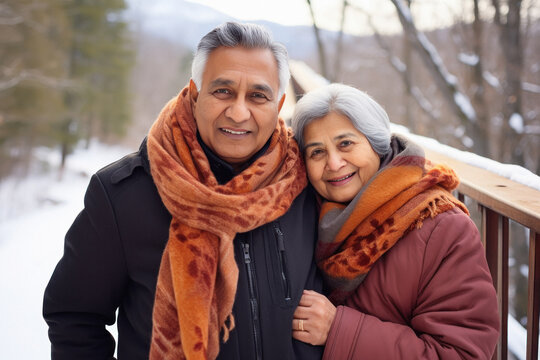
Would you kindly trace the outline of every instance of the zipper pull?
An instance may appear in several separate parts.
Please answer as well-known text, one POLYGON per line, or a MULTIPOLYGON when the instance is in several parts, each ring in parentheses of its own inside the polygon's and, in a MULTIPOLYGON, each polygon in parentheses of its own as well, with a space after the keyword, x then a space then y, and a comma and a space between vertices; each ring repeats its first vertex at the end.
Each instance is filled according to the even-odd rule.
POLYGON ((244 261, 246 264, 250 264, 251 262, 251 260, 249 250, 249 244, 247 243, 243 243, 242 245, 244 257, 244 261))
POLYGON ((277 235, 279 251, 284 252, 285 250, 284 242, 283 233, 279 227, 275 222, 274 224, 274 229, 277 235))

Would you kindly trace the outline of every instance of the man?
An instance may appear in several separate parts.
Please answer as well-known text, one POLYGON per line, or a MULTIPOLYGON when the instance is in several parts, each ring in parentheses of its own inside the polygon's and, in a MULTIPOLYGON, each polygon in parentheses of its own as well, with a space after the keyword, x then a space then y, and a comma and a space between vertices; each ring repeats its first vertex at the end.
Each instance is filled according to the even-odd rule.
POLYGON ((292 340, 292 318, 304 288, 321 291, 322 284, 313 261, 316 214, 313 194, 306 186, 305 170, 297 146, 283 121, 278 119, 289 75, 286 48, 274 42, 264 28, 249 24, 226 23, 211 31, 201 40, 194 58, 190 84, 165 106, 139 151, 104 168, 92 177, 85 198, 85 206, 66 235, 65 251, 45 291, 44 316, 48 324, 53 359, 112 359, 115 342, 104 326, 113 324, 118 309, 118 359, 317 359, 323 349, 292 340))

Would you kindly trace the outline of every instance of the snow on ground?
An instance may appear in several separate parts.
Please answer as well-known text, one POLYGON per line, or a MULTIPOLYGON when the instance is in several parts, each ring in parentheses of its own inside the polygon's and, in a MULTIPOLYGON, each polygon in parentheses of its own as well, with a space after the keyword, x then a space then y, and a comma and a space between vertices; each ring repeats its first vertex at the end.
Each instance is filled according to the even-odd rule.
MULTIPOLYGON (((91 174, 100 168, 132 151, 124 148, 107 146, 93 142, 88 150, 78 149, 68 160, 63 178, 59 181, 57 172, 42 172, 23 180, 7 179, 0 183, 0 274, 0 288, 2 292, 0 299, 0 307, 2 323, 0 330, 0 359, 40 360, 50 358, 50 347, 47 335, 47 327, 42 317, 42 301, 44 289, 55 267, 63 252, 63 238, 70 225, 83 206, 83 196, 91 174)), ((415 141, 458 158, 465 162, 488 169, 540 190, 540 178, 524 169, 513 165, 501 164, 464 152, 444 146, 431 139, 407 134, 415 141)), ((513 318, 509 317, 509 346, 520 360, 524 351, 525 331, 513 318)), ((49 164, 48 168, 57 168, 59 160, 58 153, 45 149, 38 149, 36 154, 43 164, 49 164)), ((393 127, 393 131, 408 133, 406 129, 393 127)))
MULTIPOLYGON (((42 302, 44 289, 55 267, 63 252, 63 237, 83 205, 83 196, 91 174, 107 164, 132 151, 130 150, 93 143, 88 151, 80 149, 68 160, 67 167, 62 180, 58 181, 58 172, 42 173, 20 181, 8 179, 0 183, 0 275, 0 288, 2 292, 0 299, 0 307, 2 323, 0 327, 0 359, 10 359, 31 360, 50 359, 50 346, 47 334, 47 327, 42 317, 42 302)), ((57 168, 59 160, 58 154, 49 150, 39 149, 36 155, 42 160, 57 168)))

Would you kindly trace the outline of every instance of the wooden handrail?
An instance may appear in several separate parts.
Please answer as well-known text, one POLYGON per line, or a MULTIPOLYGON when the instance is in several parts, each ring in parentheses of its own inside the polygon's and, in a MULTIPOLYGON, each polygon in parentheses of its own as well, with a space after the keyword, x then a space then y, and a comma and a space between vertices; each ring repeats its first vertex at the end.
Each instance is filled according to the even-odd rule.
POLYGON ((540 191, 506 178, 484 169, 464 163, 456 159, 432 150, 424 148, 427 158, 433 161, 446 164, 454 169, 460 179, 459 192, 474 199, 483 205, 535 231, 540 233, 540 191))

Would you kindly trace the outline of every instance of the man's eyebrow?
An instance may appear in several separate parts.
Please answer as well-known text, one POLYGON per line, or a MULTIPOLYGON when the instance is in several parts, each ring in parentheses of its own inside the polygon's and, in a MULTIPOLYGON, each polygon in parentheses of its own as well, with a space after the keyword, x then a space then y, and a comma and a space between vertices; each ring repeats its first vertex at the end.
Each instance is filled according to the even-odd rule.
POLYGON ((273 96, 273 91, 271 87, 265 84, 255 84, 251 87, 255 90, 261 91, 266 93, 270 95, 271 96, 273 96))
POLYGON ((229 79, 218 78, 210 82, 209 87, 212 88, 222 86, 230 86, 236 83, 234 81, 229 79))

